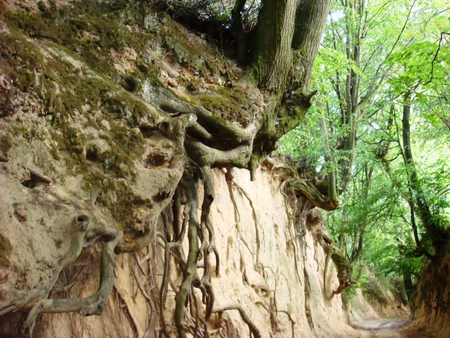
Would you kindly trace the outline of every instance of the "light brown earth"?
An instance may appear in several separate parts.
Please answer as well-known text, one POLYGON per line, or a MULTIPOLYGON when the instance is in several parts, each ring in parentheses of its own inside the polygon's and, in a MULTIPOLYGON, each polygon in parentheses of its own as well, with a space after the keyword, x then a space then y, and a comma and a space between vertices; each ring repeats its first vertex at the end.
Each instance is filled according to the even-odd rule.
POLYGON ((368 319, 353 325, 353 326, 365 334, 369 333, 371 338, 387 337, 392 338, 404 338, 409 337, 402 331, 410 322, 410 317, 391 317, 389 318, 380 318, 368 319))

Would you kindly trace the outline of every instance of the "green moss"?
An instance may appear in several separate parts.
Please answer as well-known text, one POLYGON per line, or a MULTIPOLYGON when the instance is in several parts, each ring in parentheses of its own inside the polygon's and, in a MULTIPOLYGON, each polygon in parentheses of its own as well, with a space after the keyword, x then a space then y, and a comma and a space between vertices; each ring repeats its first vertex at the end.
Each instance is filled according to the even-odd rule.
POLYGON ((145 104, 139 101, 133 96, 127 92, 111 92, 101 97, 102 106, 108 114, 118 115, 118 117, 124 118, 128 121, 129 125, 133 127, 138 125, 140 118, 148 114, 148 110, 145 104))
POLYGON ((84 58, 89 60, 97 66, 102 65, 108 67, 107 63, 103 62, 101 48, 107 48, 114 45, 122 39, 119 38, 120 32, 117 28, 117 18, 112 7, 100 2, 90 1, 75 2, 72 6, 63 6, 56 8, 55 4, 51 3, 47 6, 41 2, 39 6, 40 11, 33 13, 29 13, 19 10, 12 13, 8 13, 7 18, 11 20, 23 31, 32 38, 47 39, 78 53, 85 53, 88 57, 84 58), (100 39, 89 39, 85 36, 96 36, 100 39))
MULTIPOLYGON (((47 32, 48 27, 52 25, 47 19, 53 17, 46 12, 31 15, 21 12, 8 15, 30 34, 36 34, 36 31, 43 30, 47 36, 56 32, 59 38, 51 39, 55 42, 43 41, 44 45, 55 51, 58 55, 44 56, 42 48, 25 36, 10 21, 11 34, 5 36, 7 75, 17 87, 24 92, 35 93, 44 104, 46 114, 52 115, 51 125, 55 131, 52 135, 59 145, 51 150, 55 159, 61 159, 61 149, 70 155, 64 156, 67 166, 76 170, 84 171, 82 154, 87 140, 81 131, 70 122, 74 110, 85 111, 82 107, 86 105, 99 108, 109 115, 125 119, 130 127, 136 126, 140 118, 148 113, 146 105, 138 100, 130 93, 118 90, 117 84, 103 76, 94 76, 85 73, 90 70, 77 68, 63 56, 67 54, 75 60, 86 62, 90 61, 93 69, 101 73, 106 70, 99 69, 94 56, 86 58, 86 53, 78 54, 56 43, 70 43, 69 34, 61 34, 61 25, 53 25, 53 30, 47 32), (39 25, 40 19, 46 25, 39 25)), ((107 162, 102 164, 105 170, 115 173, 120 177, 129 177, 133 175, 129 168, 132 164, 132 159, 141 154, 143 140, 125 128, 112 130, 112 138, 118 137, 112 143, 113 149, 107 162)), ((32 139, 38 136, 33 128, 24 128, 20 132, 26 139, 32 139)), ((146 76, 137 70, 136 74, 131 74, 130 77, 136 78, 139 84, 146 76)), ((89 27, 80 22, 73 22, 76 28, 85 28, 89 27)), ((84 115, 91 124, 94 123, 88 110, 84 115)), ((109 70, 114 69, 111 60, 107 60, 109 70)), ((113 28, 103 28, 106 31, 113 28)), ((95 51, 101 50, 96 46, 95 51)), ((61 9, 58 15, 62 15, 61 9)), ((76 38, 76 32, 72 32, 76 38)))
POLYGON ((17 27, 26 35, 34 39, 51 41, 80 57, 92 68, 113 78, 117 76, 117 72, 112 62, 110 51, 114 50, 119 52, 130 46, 137 50, 142 50, 150 38, 149 34, 142 30, 133 30, 128 28, 143 23, 144 19, 144 7, 122 1, 115 1, 111 3, 89 0, 76 2, 70 5, 57 7, 52 1, 49 6, 42 3, 38 4, 40 11, 29 13, 20 9, 12 13, 7 11, 4 18, 9 27, 17 27))
POLYGON ((236 87, 231 88, 221 87, 217 87, 216 90, 217 94, 200 95, 194 96, 198 101, 198 103, 215 114, 223 119, 237 121, 243 126, 246 127, 252 120, 254 116, 254 109, 252 105, 243 90, 243 89, 236 87))
POLYGON ((4 53, 7 57, 7 61, 3 70, 12 83, 22 91, 26 91, 35 84, 35 67, 41 68, 44 63, 43 58, 41 54, 36 47, 27 42, 24 36, 17 34, 13 31, 11 34, 2 36, 4 46, 6 46, 4 53))
POLYGON ((8 267, 10 263, 9 260, 9 256, 12 250, 11 245, 9 241, 6 237, 1 234, 0 235, 0 266, 7 267, 8 267))
POLYGON ((55 246, 57 249, 60 249, 62 245, 62 240, 58 239, 56 239, 54 240, 55 246))
POLYGON ((138 218, 135 213, 135 208, 146 203, 142 199, 137 199, 128 183, 122 180, 104 180, 102 187, 103 191, 115 191, 116 200, 112 201, 100 197, 99 202, 102 205, 108 208, 111 212, 114 218, 119 222, 120 228, 124 233, 131 237, 139 236, 135 229, 135 225, 138 218))

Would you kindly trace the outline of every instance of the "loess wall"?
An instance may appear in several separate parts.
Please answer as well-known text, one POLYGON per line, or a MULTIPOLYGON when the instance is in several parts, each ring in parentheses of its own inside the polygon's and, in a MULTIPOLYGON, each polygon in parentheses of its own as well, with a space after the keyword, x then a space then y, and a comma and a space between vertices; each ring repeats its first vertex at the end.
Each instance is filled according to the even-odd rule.
MULTIPOLYGON (((262 337, 361 337, 361 332, 354 330, 348 325, 340 294, 329 299, 330 292, 339 286, 334 267, 330 264, 324 289, 324 272, 326 253, 316 239, 325 231, 319 211, 313 209, 304 213, 294 222, 294 211, 280 190, 282 182, 275 172, 263 167, 258 170, 256 179, 251 182, 248 170, 232 169, 232 179, 221 169, 215 169, 216 197, 212 209, 212 222, 216 231, 216 242, 220 260, 220 275, 213 274, 212 282, 215 293, 215 309, 239 304, 261 332, 262 337)), ((10 270, 2 269, 2 278, 17 286, 21 283, 28 288, 37 287, 46 271, 41 265, 51 265, 53 260, 64 247, 58 249, 54 239, 62 235, 72 215, 80 212, 91 213, 84 198, 77 199, 73 197, 84 193, 72 187, 69 198, 69 186, 39 185, 33 189, 23 187, 17 177, 12 176, 9 169, 10 163, 1 163, 0 168, 2 182, 10 193, 0 196, 2 235, 9 238, 12 250, 10 270), (27 216, 27 221, 18 221, 13 208, 19 202, 27 216), (50 193, 57 190, 59 199, 50 193), (28 271, 17 271, 21 265, 28 271)), ((162 281, 164 249, 156 234, 148 246, 136 253, 118 255, 114 288, 102 316, 83 317, 77 314, 44 314, 39 317, 35 333, 41 337, 64 336, 107 337, 156 336, 158 329, 155 307, 158 297, 154 294, 162 281)), ((95 292, 99 281, 100 245, 92 245, 84 249, 79 259, 62 273, 50 297, 86 297, 95 292)), ((248 335, 248 328, 237 310, 228 310, 220 316, 214 313, 209 323, 210 331, 221 330, 229 337, 240 337, 248 335)), ((2 325, 2 336, 15 336, 25 316, 15 312, 3 318, 13 326, 2 325)), ((170 327, 174 302, 174 292, 170 286, 167 295, 165 317, 170 327)), ((179 273, 174 270, 172 278, 176 284, 181 282, 179 273)), ((109 220, 100 215, 98 219, 104 222, 109 220)))
POLYGON ((409 330, 418 332, 424 336, 446 337, 450 336, 450 301, 450 242, 447 242, 441 251, 436 256, 434 261, 427 260, 422 271, 413 311, 413 324, 409 330))

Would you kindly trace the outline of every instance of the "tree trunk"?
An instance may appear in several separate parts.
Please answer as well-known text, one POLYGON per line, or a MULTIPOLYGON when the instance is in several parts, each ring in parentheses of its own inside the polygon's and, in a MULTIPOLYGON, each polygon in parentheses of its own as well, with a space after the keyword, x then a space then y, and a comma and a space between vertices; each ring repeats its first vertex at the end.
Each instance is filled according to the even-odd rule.
POLYGON ((254 60, 260 87, 276 91, 284 88, 287 80, 288 73, 292 66, 292 59, 291 44, 294 33, 296 8, 299 0, 266 0, 259 14, 258 23, 256 30, 256 44, 254 60))
POLYGON ((326 19, 331 7, 333 0, 302 0, 299 4, 295 19, 295 31, 292 43, 292 48, 300 52, 302 64, 304 68, 304 74, 300 91, 305 92, 309 86, 312 70, 313 63, 318 51, 326 22, 326 19))
POLYGON ((289 88, 298 90, 303 93, 307 92, 312 71, 312 66, 317 53, 328 13, 333 0, 266 0, 260 13, 256 33, 256 46, 254 56, 254 60, 258 75, 260 86, 271 90, 284 89, 289 73, 293 69, 291 82, 295 83, 300 88, 289 88), (301 53, 299 58, 293 59, 292 49, 301 53))
POLYGON ((313 97, 317 91, 308 94, 309 81, 312 70, 312 62, 316 56, 328 12, 332 1, 268 0, 261 9, 256 30, 256 40, 253 52, 253 68, 256 73, 259 88, 270 92, 265 95, 266 108, 263 113, 264 117, 260 119, 261 123, 259 130, 254 140, 253 153, 249 165, 251 171, 274 149, 279 138, 300 124, 311 105, 313 97), (301 49, 299 53, 294 50, 301 49), (294 33, 296 37, 293 42, 294 33))
POLYGON ((441 228, 437 216, 433 215, 431 211, 424 192, 421 186, 418 174, 414 162, 411 146, 411 141, 410 118, 411 112, 410 93, 405 93, 404 98, 402 117, 402 127, 403 151, 404 161, 407 167, 406 171, 408 182, 408 188, 414 198, 416 207, 414 211, 418 215, 422 222, 426 232, 426 238, 431 239, 431 243, 436 251, 439 251, 445 242, 446 238, 445 233, 441 228))

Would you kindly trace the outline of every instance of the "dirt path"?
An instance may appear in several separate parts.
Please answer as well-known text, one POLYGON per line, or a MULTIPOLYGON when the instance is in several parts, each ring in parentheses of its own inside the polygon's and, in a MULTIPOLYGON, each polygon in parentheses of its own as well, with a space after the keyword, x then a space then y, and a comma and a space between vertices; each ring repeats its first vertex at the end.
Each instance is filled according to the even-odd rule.
POLYGON ((405 338, 406 336, 401 333, 401 329, 407 325, 410 321, 410 319, 406 317, 393 317, 391 318, 383 318, 371 319, 352 325, 357 329, 370 333, 371 338, 387 337, 394 338, 405 338))

